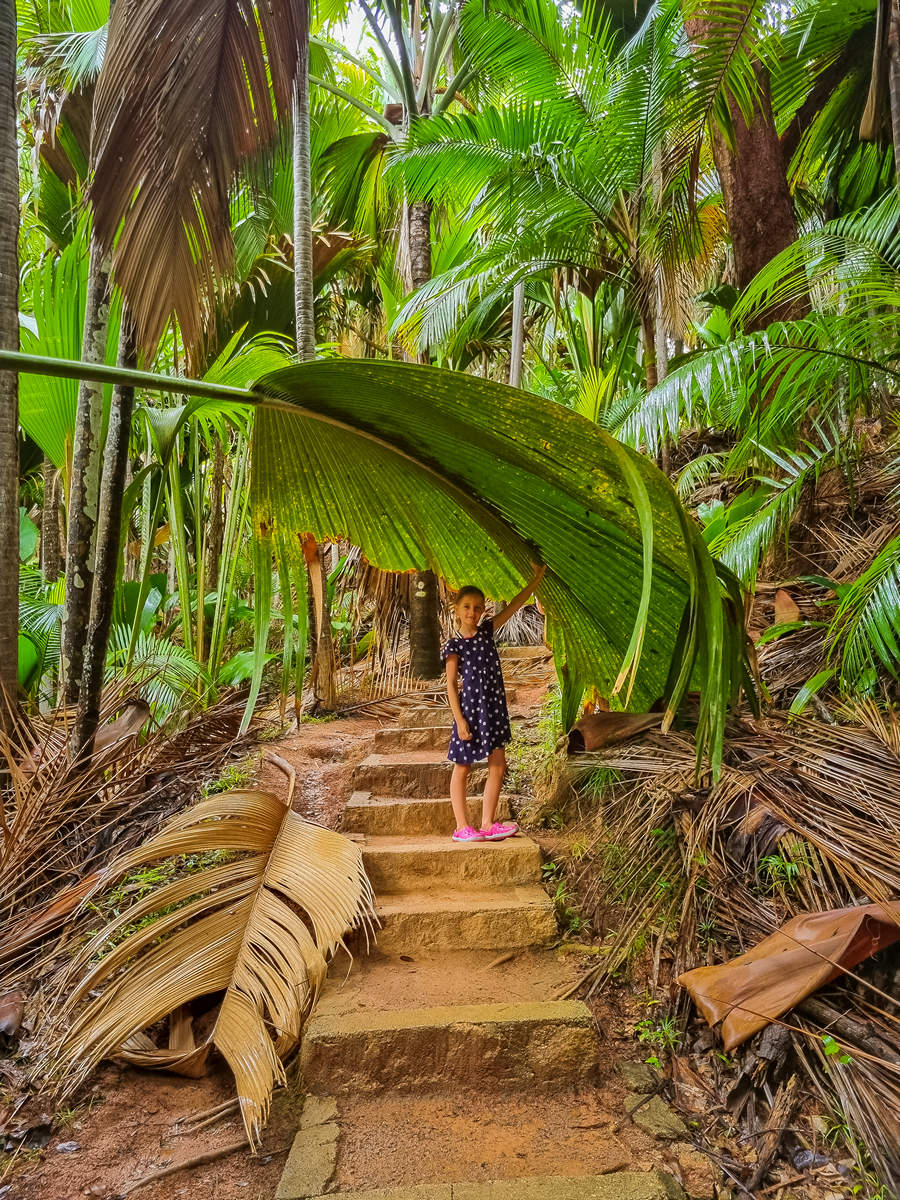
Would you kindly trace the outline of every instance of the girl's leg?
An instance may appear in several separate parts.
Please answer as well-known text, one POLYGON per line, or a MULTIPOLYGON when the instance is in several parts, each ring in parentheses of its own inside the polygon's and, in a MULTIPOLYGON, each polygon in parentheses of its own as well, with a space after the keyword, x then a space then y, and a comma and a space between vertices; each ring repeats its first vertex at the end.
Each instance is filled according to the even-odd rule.
POLYGON ((468 826, 467 799, 467 780, 470 766, 456 763, 453 768, 450 787, 451 801, 456 822, 456 829, 460 830, 468 826))
POLYGON ((506 756, 504 747, 500 747, 491 752, 488 758, 488 774, 483 799, 483 806, 481 828, 485 830, 490 829, 494 823, 502 784, 506 769, 506 756))

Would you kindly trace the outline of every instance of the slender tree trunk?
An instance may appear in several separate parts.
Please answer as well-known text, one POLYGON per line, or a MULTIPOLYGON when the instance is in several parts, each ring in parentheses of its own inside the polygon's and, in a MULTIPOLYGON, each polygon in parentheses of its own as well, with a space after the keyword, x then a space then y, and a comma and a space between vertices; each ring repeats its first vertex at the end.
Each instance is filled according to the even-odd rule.
MULTIPOLYGON (((134 399, 134 388, 117 386, 113 390, 104 455, 97 525, 97 543, 89 622, 85 639, 83 672, 76 718, 70 737, 70 754, 73 759, 90 754, 99 719, 102 688, 120 558, 121 523, 134 399)), ((127 313, 123 313, 118 358, 119 366, 130 369, 138 367, 134 326, 127 313)))
MULTIPOLYGON (((656 305, 655 352, 657 383, 661 382, 667 377, 669 360, 668 347, 668 338, 665 320, 665 311, 662 279, 658 279, 656 290, 656 305)), ((668 433, 663 431, 660 445, 659 462, 660 469, 667 475, 670 469, 670 451, 668 433)))
POLYGON ((207 546, 206 584, 210 591, 218 589, 220 564, 224 531, 225 498, 224 493, 225 461, 225 452, 221 440, 216 437, 210 487, 210 517, 207 546))
POLYGON ((43 492, 43 501, 41 519, 41 532, 40 553, 41 569, 46 582, 55 582, 59 577, 61 565, 59 526, 60 499, 59 495, 60 483, 56 468, 50 460, 44 459, 42 466, 43 492))
POLYGON ((524 281, 519 281, 514 285, 512 309, 512 319, 511 342, 509 372, 508 381, 510 386, 519 388, 521 384, 524 350, 524 281))
MULTIPOLYGON (((308 41, 305 37, 300 49, 293 101, 294 134, 293 153, 294 202, 294 289, 297 356, 302 362, 315 359, 315 328, 311 201, 308 41)), ((327 573, 322 546, 310 539, 307 545, 307 561, 310 583, 310 595, 316 598, 315 640, 313 646, 313 678, 316 707, 331 710, 336 706, 335 668, 331 633, 331 615, 327 583, 327 573)), ((305 10, 304 24, 307 31, 309 26, 309 0, 300 0, 305 10)))
MULTIPOLYGON (((439 675, 441 670, 440 648, 439 593, 437 578, 428 570, 414 573, 410 598, 410 671, 415 678, 431 679, 439 675)), ((418 202, 408 205, 408 232, 410 275, 409 284, 412 292, 431 279, 431 203, 418 202)), ((430 357, 426 347, 419 354, 419 362, 429 363, 430 357)))
MULTIPOLYGON (((10 729, 17 694, 19 537, 18 451, 18 382, 16 372, 0 371, 0 730, 10 729)), ((19 205, 18 156, 16 117, 16 17, 15 0, 0 0, 0 348, 17 351, 19 347, 18 310, 18 255, 19 205)))
MULTIPOLYGON (((768 72, 759 65, 757 72, 759 93, 756 108, 748 125, 734 99, 727 97, 736 137, 733 150, 718 129, 713 130, 713 153, 722 188, 724 204, 731 234, 737 287, 743 290, 761 269, 797 238, 796 216, 787 182, 783 151, 773 117, 768 72)), ((797 318, 809 309, 804 302, 790 301, 757 313, 747 331, 763 328, 773 321, 797 318)), ((685 23, 688 36, 697 47, 708 39, 714 20, 696 18, 685 23)))
MULTIPOLYGON (((85 640, 91 609, 102 454, 99 442, 102 420, 103 389, 101 384, 83 381, 80 385, 77 406, 69 500, 66 560, 66 606, 63 633, 63 674, 65 682, 65 703, 77 706, 84 665, 85 640)), ((96 363, 104 361, 108 325, 109 285, 108 267, 92 237, 91 244, 83 344, 83 360, 96 363)))

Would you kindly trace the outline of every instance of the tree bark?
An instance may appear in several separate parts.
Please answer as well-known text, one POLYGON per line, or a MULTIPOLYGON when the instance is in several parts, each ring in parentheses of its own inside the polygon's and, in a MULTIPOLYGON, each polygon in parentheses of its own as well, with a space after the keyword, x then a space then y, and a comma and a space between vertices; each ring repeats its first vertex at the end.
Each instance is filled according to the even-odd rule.
MULTIPOLYGON (((294 258, 294 290, 297 357, 301 361, 313 361, 316 353, 311 201, 308 37, 304 38, 300 48, 293 100, 294 258)), ((310 596, 314 598, 315 616, 312 675, 316 709, 333 710, 336 704, 335 669, 331 632, 331 615, 323 547, 310 535, 304 548, 309 572, 310 596)), ((309 27, 309 0, 300 0, 304 10, 302 22, 307 32, 309 27)))
MULTIPOLYGON (((434 679, 441 671, 440 649, 439 592, 437 580, 432 571, 415 572, 410 597, 410 670, 414 678, 434 679)), ((408 204, 409 282, 411 292, 417 289, 431 278, 431 205, 428 201, 408 204)), ((431 358, 425 347, 419 354, 419 361, 427 364, 431 358)))
MULTIPOLYGON (((19 498, 18 493, 18 380, 15 371, 0 371, 0 731, 11 729, 17 695, 18 659, 19 498)), ((18 262, 19 192, 16 114, 16 0, 0 0, 0 348, 15 351, 19 350, 18 305, 18 262)))
MULTIPOLYGON (((797 238, 796 216, 787 182, 784 155, 773 117, 768 72, 759 65, 756 70, 759 90, 756 106, 748 125, 734 99, 729 96, 728 103, 734 128, 734 149, 717 128, 713 128, 712 145, 732 241, 736 286, 742 291, 763 267, 797 238)), ((805 303, 794 300, 757 312, 745 328, 749 332, 761 329, 774 321, 795 319, 809 310, 805 303)), ((686 23, 687 36, 696 47, 707 40, 713 25, 713 20, 697 18, 686 23)))
POLYGON ((59 577, 61 566, 59 523, 60 498, 59 493, 60 483, 56 468, 50 460, 46 459, 42 463, 43 497, 41 524, 40 559, 43 576, 47 582, 55 582, 59 577))
MULTIPOLYGON (((66 561, 66 606, 63 633, 63 670, 66 705, 77 705, 84 666, 84 648, 91 608, 102 454, 99 442, 102 420, 103 389, 101 384, 83 381, 80 385, 77 404, 71 479, 69 492, 66 561)), ((82 354, 85 362, 104 362, 108 322, 109 294, 109 269, 92 237, 82 354)))
POLYGON ((508 382, 510 386, 518 388, 521 384, 524 350, 524 281, 519 281, 514 286, 511 318, 512 322, 510 358, 508 382))
MULTIPOLYGON (((120 558, 121 523, 135 389, 116 385, 113 391, 103 461, 96 534, 96 556, 89 622, 85 639, 83 671, 76 717, 70 736, 70 755, 73 760, 90 754, 99 719, 102 689, 120 558)), ((134 326, 127 313, 123 313, 117 365, 130 369, 138 367, 134 326)))
POLYGON ((900 5, 897 0, 890 0, 890 16, 887 39, 889 68, 888 78, 893 146, 895 157, 895 178, 900 188, 900 5))

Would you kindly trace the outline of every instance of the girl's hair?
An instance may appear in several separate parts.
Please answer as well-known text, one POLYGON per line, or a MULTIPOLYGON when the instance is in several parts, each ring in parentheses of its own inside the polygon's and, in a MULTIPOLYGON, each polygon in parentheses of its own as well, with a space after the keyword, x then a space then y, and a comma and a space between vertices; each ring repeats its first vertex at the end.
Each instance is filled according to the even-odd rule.
POLYGON ((459 590, 453 603, 454 607, 463 599, 467 596, 479 596, 484 602, 486 599, 484 592, 478 587, 474 585, 466 585, 459 590))

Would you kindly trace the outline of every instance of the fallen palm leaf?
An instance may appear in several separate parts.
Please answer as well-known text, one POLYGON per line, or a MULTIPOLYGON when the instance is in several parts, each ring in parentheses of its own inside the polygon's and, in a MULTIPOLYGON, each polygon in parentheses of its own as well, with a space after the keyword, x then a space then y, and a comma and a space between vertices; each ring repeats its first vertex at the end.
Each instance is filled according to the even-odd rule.
POLYGON ((743 955, 719 965, 698 968, 681 975, 676 981, 687 990, 711 1027, 721 1021, 724 1050, 732 1050, 827 983, 855 967, 866 958, 900 939, 900 901, 890 905, 864 905, 839 910, 798 916, 743 955))
POLYGON ((373 920, 372 895, 358 847, 340 835, 306 821, 275 795, 259 791, 237 791, 211 796, 169 821, 155 837, 113 863, 103 875, 110 884, 139 866, 172 856, 228 851, 238 855, 171 882, 129 907, 89 940, 67 973, 61 989, 69 993, 57 1012, 56 1027, 70 1026, 49 1066, 71 1088, 104 1057, 119 1054, 140 1065, 197 1073, 213 1046, 221 1052, 234 1073, 247 1135, 254 1145, 266 1119, 273 1087, 286 1079, 282 1059, 298 1044, 303 1020, 324 980, 328 959, 350 929, 373 920), (199 1046, 180 1007, 216 991, 225 993, 214 1025, 199 1046), (142 1032, 165 1017, 170 1017, 170 1047, 159 1050, 142 1032))

